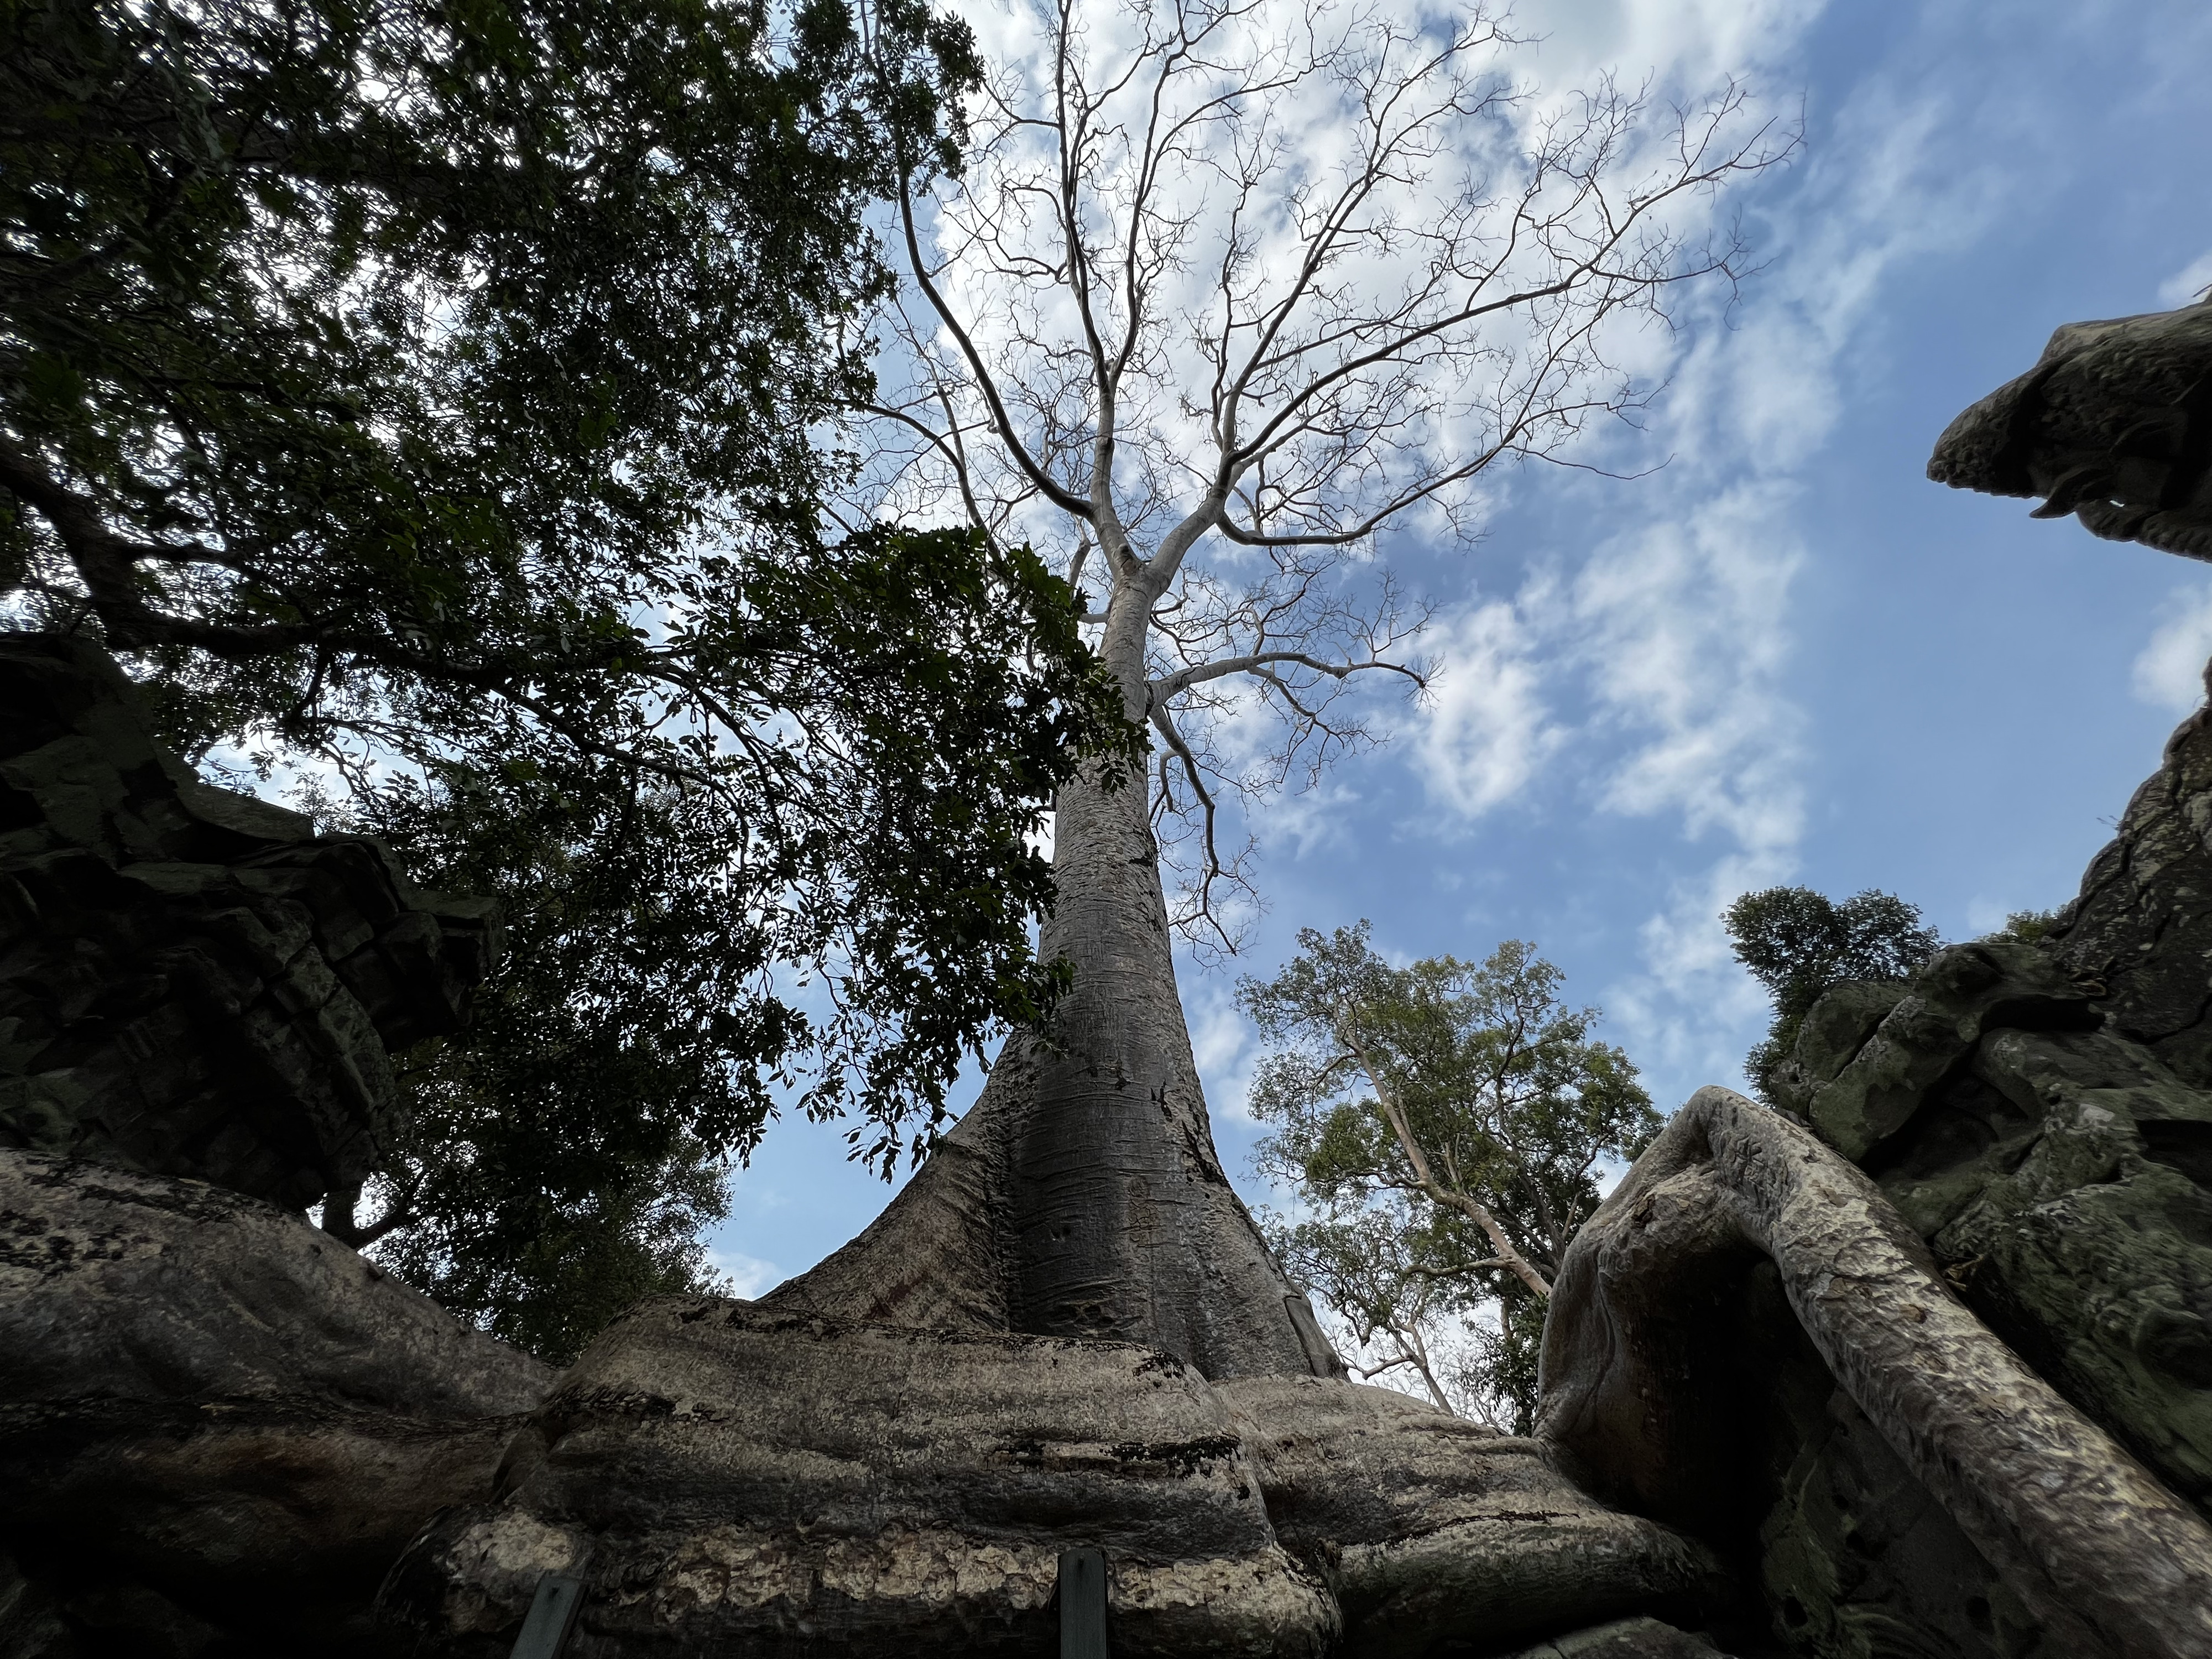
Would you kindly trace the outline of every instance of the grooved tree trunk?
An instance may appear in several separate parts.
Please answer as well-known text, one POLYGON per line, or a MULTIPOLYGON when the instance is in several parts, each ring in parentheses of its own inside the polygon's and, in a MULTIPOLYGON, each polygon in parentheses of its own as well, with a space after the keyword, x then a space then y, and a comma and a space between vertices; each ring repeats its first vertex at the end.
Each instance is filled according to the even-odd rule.
MULTIPOLYGON (((1030 1334, 1127 1340, 1159 1347, 1195 1365, 1206 1377, 1342 1373, 1304 1297, 1288 1284, 1220 1167, 1177 991, 1158 853, 1141 776, 1111 791, 1088 779, 1061 792, 1055 817, 1056 907, 1042 935, 1044 955, 1066 957, 1074 974, 1047 1041, 1020 1033, 1009 1039, 977 1103, 873 1225, 816 1268, 769 1292, 769 1303, 906 1325, 979 1325, 1030 1334)), ((1135 720, 1146 715, 1143 635, 1152 598, 1125 588, 1109 611, 1104 653, 1135 720)))
MULTIPOLYGON (((1319 762, 1364 734, 1358 717, 1332 708, 1354 678, 1422 675, 1396 655, 1424 620, 1384 571, 1363 572, 1377 529, 1410 511, 1473 507, 1474 479, 1496 462, 1562 450, 1597 413, 1636 404, 1586 345, 1609 313, 1651 310, 1676 286, 1734 274, 1735 246, 1679 232, 1675 208, 1780 156, 1734 90, 1674 112, 1672 167, 1615 181, 1611 165, 1644 121, 1640 100, 1603 89, 1576 130, 1543 140, 1480 205, 1461 201, 1453 155, 1521 154, 1527 146, 1492 58, 1505 39, 1480 9, 1418 47, 1389 9, 1322 28, 1309 9, 1142 5, 1101 35, 1070 5, 1013 8, 1012 44, 1029 31, 1030 85, 975 101, 969 161, 956 179, 895 155, 904 283, 891 322, 905 348, 855 483, 866 508, 959 509, 985 535, 1042 533, 1055 566, 1103 586, 1101 653, 1133 720, 1152 727, 1179 767, 1206 828, 1203 883, 1234 878, 1212 857, 1212 766, 1176 720, 1212 720, 1231 684, 1285 720, 1286 752, 1319 762), (1334 141, 1297 167, 1276 155, 1279 104, 1291 88, 1334 141)), ((1340 1370, 1219 1170, 1176 994, 1145 788, 1108 794, 1082 782, 1063 792, 1057 823, 1058 908, 1043 939, 1077 974, 1050 1039, 1012 1041, 977 1108, 874 1228, 775 1299, 908 1323, 975 1318, 1019 1331, 1152 1341, 1218 1376, 1340 1370)))

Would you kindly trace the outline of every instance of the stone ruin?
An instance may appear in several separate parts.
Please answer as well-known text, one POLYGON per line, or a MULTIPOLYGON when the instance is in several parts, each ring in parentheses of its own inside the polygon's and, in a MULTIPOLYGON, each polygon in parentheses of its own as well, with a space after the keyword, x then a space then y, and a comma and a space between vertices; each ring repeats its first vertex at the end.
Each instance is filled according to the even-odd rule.
MULTIPOLYGON (((757 1302, 665 1297, 633 1309, 561 1376, 452 1318, 307 1221, 301 1206, 366 1175, 392 1109, 390 1052, 455 1024, 497 941, 484 909, 414 890, 375 846, 204 785, 160 749, 113 665, 71 641, 16 635, 0 647, 0 1656, 507 1655, 548 1585, 579 1591, 568 1655, 737 1654, 825 1659, 1049 1653, 1062 1644, 1062 1553, 1102 1551, 1113 1655, 1682 1659, 1719 1654, 1850 1659, 2177 1659, 2212 1656, 2212 714, 2186 720, 2047 937, 1951 946, 1904 983, 1838 986, 1813 1010, 1768 1109, 1719 1088, 1698 1092, 1581 1232, 1554 1289, 1535 1434, 1516 1439, 1344 1378, 1318 1336, 1271 1370, 1219 1376, 1156 1347, 1029 1333, 961 1275, 961 1192, 994 1179, 989 1135, 970 1130, 854 1246, 757 1302), (854 1291, 896 1258, 897 1295, 854 1291)), ((2078 514, 2096 532, 2212 557, 2212 307, 2061 330, 2040 366, 1954 422, 1930 473, 2078 514)))

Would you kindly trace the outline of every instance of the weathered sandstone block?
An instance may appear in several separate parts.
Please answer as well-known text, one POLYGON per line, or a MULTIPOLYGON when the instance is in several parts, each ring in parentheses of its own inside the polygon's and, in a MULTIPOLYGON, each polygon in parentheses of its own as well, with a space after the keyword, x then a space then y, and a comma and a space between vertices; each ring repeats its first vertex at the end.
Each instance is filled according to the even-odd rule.
POLYGON ((285 1643, 308 1636, 334 1652, 376 1648, 367 1611, 377 1583, 408 1540, 441 1507, 483 1499, 519 1417, 541 1399, 552 1374, 538 1362, 462 1324, 293 1213, 201 1183, 0 1148, 0 1537, 39 1581, 24 1595, 58 1602, 86 1628, 112 1627, 126 1649, 182 1620, 285 1643))
POLYGON ((254 799, 207 786, 154 739, 149 715, 115 665, 93 646, 57 635, 0 634, 0 1141, 1 1145, 193 1177, 299 1206, 368 1174, 395 1106, 391 1052, 458 1026, 495 942, 489 904, 422 893, 370 839, 315 836, 307 819, 254 799))

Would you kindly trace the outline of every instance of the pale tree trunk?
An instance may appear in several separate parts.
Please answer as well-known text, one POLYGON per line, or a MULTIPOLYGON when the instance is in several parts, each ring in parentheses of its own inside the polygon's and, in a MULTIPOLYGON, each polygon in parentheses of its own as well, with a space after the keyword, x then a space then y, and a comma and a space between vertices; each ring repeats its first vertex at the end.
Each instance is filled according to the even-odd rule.
MULTIPOLYGON (((1145 781, 1139 775, 1109 791, 1089 777, 1063 789, 1055 812, 1055 908, 1042 935, 1045 957, 1064 956, 1073 969, 1073 988, 1057 1010, 1049 1042, 1018 1033, 1007 1042, 978 1103, 873 1225, 816 1268, 769 1293, 769 1304, 903 1325, 981 1325, 1037 1334, 1128 1340, 1158 1347, 1194 1364, 1207 1377, 1344 1373, 1303 1295, 1287 1283, 1221 1168, 1176 988, 1167 914, 1145 781)), ((1145 713, 1142 637, 1150 601, 1126 589, 1116 596, 1104 647, 1136 719, 1145 713)))

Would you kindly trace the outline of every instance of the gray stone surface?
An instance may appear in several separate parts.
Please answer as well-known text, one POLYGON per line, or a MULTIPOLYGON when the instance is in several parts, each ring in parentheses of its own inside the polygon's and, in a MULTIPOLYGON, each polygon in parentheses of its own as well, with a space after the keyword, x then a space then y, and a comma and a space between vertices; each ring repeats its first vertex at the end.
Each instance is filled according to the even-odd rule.
POLYGON ((77 1659, 82 1650, 50 1589, 26 1577, 11 1553, 0 1549, 0 1655, 9 1659, 77 1659))
POLYGON ((154 1401, 313 1397, 353 1407, 422 1419, 465 1418, 528 1411, 542 1398, 554 1374, 540 1362, 462 1323, 294 1212, 201 1182, 0 1148, 0 1400, 12 1407, 90 1400, 154 1401))
POLYGON ((1727 1656, 1702 1636, 1683 1631, 1647 1616, 1637 1616, 1586 1629, 1522 1650, 1511 1659, 1727 1659, 1727 1656))
POLYGON ((1331 1380, 1248 1378, 1212 1385, 1173 1357, 1127 1344, 853 1324, 738 1303, 678 1299, 641 1307, 593 1346, 509 1451, 501 1501, 451 1513, 414 1547, 386 1595, 386 1612, 435 1653, 504 1653, 543 1571, 580 1571, 589 1583, 580 1651, 628 1652, 656 1642, 757 1653, 1052 1652, 1054 1565, 1061 1548, 1097 1547, 1108 1556, 1109 1637, 1115 1655, 1419 1655, 1452 1642, 1487 1647, 1654 1606, 1693 1608, 1725 1593, 1712 1555, 1662 1526, 1607 1510, 1562 1479, 1534 1442, 1502 1437, 1391 1393, 1331 1380))
POLYGON ((1938 951, 1905 984, 1869 1032, 1867 1027, 1885 999, 1859 984, 1838 988, 1810 1010, 1800 1041, 1778 1079, 1779 1102, 1808 1119, 1825 1140, 1851 1159, 1863 1158, 1917 1114, 1932 1086, 1954 1071, 1989 1030, 2081 1030, 2096 1029, 2103 1018, 2090 1004, 2096 986, 2070 974, 2050 954, 2033 945, 2007 941, 1984 941, 1938 951))
MULTIPOLYGON (((1902 1468, 1880 1503, 1839 1504, 1806 1492, 1816 1480, 1839 1492, 1845 1466, 1875 1466, 1799 1419, 1782 1443, 1815 1449, 1811 1462, 1790 1468, 1779 1504, 1800 1504, 1805 1518, 1762 1539, 1769 1593, 1789 1593, 1778 1577, 1814 1589, 1830 1568, 1838 1605, 1863 1615, 1821 1623, 1803 1595, 1777 1610, 1816 1653, 1850 1653, 1851 1624, 1901 1611, 1897 1627, 1938 1638, 1947 1623, 1971 1631, 1972 1609, 1918 1605, 1912 1554, 1963 1540, 1943 1583, 1979 1570, 2023 1607, 2050 1653, 2179 1659, 2212 1650, 2212 1526, 1964 1306, 1923 1240, 1869 1177, 1788 1119, 1723 1090, 1701 1090, 1583 1227, 1562 1267, 1546 1328, 1539 1431, 1583 1485, 1621 1505, 1725 1541, 1731 1509, 1759 1494, 1771 1465, 1774 1397, 1793 1372, 1826 1395, 1839 1387, 1902 1468), (1881 1524, 1864 1540, 1887 1562, 1887 1593, 1865 1600, 1845 1580, 1867 1577, 1826 1547, 1814 1522, 1823 1514, 1881 1524), (1788 1310, 1778 1341, 1759 1340, 1758 1287, 1768 1274, 1788 1310), (1827 1554, 1828 1567, 1775 1559, 1791 1550, 1827 1554), (1818 1358, 1810 1373, 1788 1350, 1801 1335, 1818 1358), (1916 1532, 1913 1516, 1939 1510, 1941 1525, 1916 1532)), ((1975 1590, 1986 1622, 2001 1598, 1975 1590)))
POLYGON ((1675 1607, 1689 1613, 1724 1601, 1730 1592, 1720 1562, 1710 1551, 1666 1527, 1605 1507, 1561 1476, 1538 1441, 1504 1436, 1390 1390, 1324 1379, 1243 1378, 1217 1384, 1257 1471, 1269 1519, 1284 1546, 1322 1571, 1343 1610, 1346 1656, 1424 1654, 1449 1644, 1493 1645, 1529 1633, 1565 1629, 1619 1611, 1675 1607))
POLYGON ((520 1414, 541 1400, 552 1375, 545 1366, 457 1321, 291 1212, 201 1183, 0 1148, 0 1540, 23 1565, 15 1601, 0 1587, 0 1629, 59 1627, 100 1652, 155 1652, 222 1632, 224 1651, 295 1651, 309 1638, 325 1652, 378 1651, 368 1611, 377 1583, 408 1540, 442 1506, 483 1500, 520 1414))
POLYGON ((1878 1659, 1878 1656, 1936 1654, 1963 1659, 2077 1659, 2089 1650, 2065 1636, 2049 1632, 1815 1356, 1807 1358, 1778 1344, 1770 1366, 1763 1439, 1773 1505, 1761 1516, 1757 1540, 1758 1575, 1778 1632, 1796 1651, 1846 1659, 1878 1659))
POLYGON ((2035 517, 2075 514, 2093 533, 2199 558, 2212 558, 2212 301, 2175 311, 2069 325, 2056 331, 2034 368, 1962 412, 1942 434, 1929 465, 1929 476, 1938 482, 2000 495, 2045 497, 2035 517))
POLYGON ((1838 1150, 1858 1158, 1937 1259, 1965 1301, 2082 1410, 2117 1435, 2172 1488, 2212 1515, 2212 722, 2202 710, 2184 722, 2050 933, 2034 945, 1990 940, 1942 952, 1899 994, 1894 1008, 1855 1050, 1839 1036, 1864 1026, 1864 989, 1840 987, 1812 1010, 1790 1066, 1786 1097, 1838 1150), (1968 960, 1988 981, 1960 995, 1956 963, 1968 960))
POLYGON ((579 1651, 629 1651, 656 1644, 760 1655, 1048 1652, 1056 1640, 1052 1601, 1059 1551, 1092 1546, 1108 1555, 1109 1637, 1116 1655, 1323 1655, 1340 1633, 1335 1604, 1319 1575, 1284 1549, 1270 1527, 1257 1473, 1220 1398, 1183 1362, 1130 1344, 844 1323, 716 1299, 672 1298, 641 1304, 588 1349, 509 1452, 500 1502, 451 1512, 409 1552, 384 1599, 387 1616, 419 1632, 427 1652, 505 1654, 542 1571, 579 1571, 588 1582, 579 1651))
POLYGON ((2067 969, 2096 990, 2096 1005, 2113 1034, 2142 1044, 2192 1088, 2212 1087, 2212 875, 2207 831, 2212 831, 2212 714, 2202 708, 2180 723, 2166 744, 2160 768, 2133 795, 2112 840, 2091 862, 2077 896, 2063 909, 2047 944, 2067 969))
POLYGON ((495 941, 489 905, 441 898, 414 889, 376 842, 358 837, 317 837, 300 816, 204 784, 157 744, 135 690, 101 652, 58 635, 0 634, 0 1146, 95 1158, 153 1172, 191 1176, 301 1206, 368 1174, 395 1104, 389 1052, 457 1026, 495 941))
MULTIPOLYGON (((2212 1174, 2195 1154, 2212 1136, 2212 1100, 2159 1056, 2200 1066, 2196 1029, 2173 1017, 2196 1009, 2191 896, 2212 872, 2201 843, 2181 837, 2170 786, 2154 779, 2137 800, 2156 804, 2150 835, 2137 812, 2093 867, 2072 916, 2045 945, 1972 947, 2023 972, 2021 988, 2046 985, 2055 967, 2078 986, 2102 1027, 2094 1032, 2034 1030, 1981 1019, 1970 1045, 1954 1024, 1884 1025, 1890 1075, 1916 1072, 1923 1084, 1893 1103, 1888 1133, 1864 1165, 1942 1269, 1945 1285, 2074 1406, 2111 1432, 2174 1493, 2212 1514, 2212 1174), (1900 1065, 1895 1054, 1917 1039, 1923 1048, 1900 1065)), ((1782 1628, 1811 1653, 1915 1651, 1910 1642, 1940 1643, 1934 1651, 2055 1658, 2073 1653, 1975 1549, 1823 1368, 1803 1356, 1766 1361, 1773 1396, 1806 1395, 1776 1436, 1776 1504, 1762 1522, 1762 1571, 1782 1628)), ((1868 1070, 1801 1041, 1797 1076, 1868 1070)), ((1851 1146, 1850 1120, 1814 1113, 1815 1126, 1851 1146)), ((1849 1008, 1827 1018, 1840 1029, 1856 1018, 1849 1008)))

